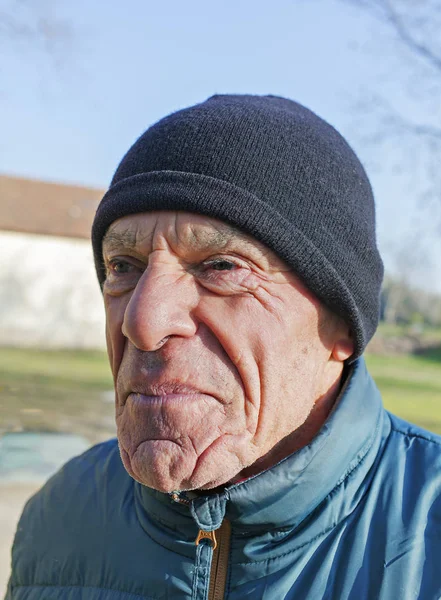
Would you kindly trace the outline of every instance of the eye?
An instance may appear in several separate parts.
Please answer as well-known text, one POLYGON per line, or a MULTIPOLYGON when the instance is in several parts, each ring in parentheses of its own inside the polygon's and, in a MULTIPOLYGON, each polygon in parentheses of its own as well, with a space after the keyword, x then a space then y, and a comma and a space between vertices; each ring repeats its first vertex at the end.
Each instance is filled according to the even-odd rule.
POLYGON ((108 267, 109 271, 110 271, 117 274, 122 274, 130 272, 130 270, 135 267, 126 261, 119 259, 114 259, 110 261, 109 260, 108 267))
POLYGON ((228 271, 232 270, 238 266, 239 265, 237 265, 231 261, 224 259, 216 259, 214 260, 208 261, 204 263, 204 266, 212 269, 218 271, 228 271))
POLYGON ((132 276, 136 274, 138 276, 144 271, 145 266, 140 263, 137 259, 131 258, 115 257, 106 261, 107 277, 113 279, 128 275, 132 276))
POLYGON ((194 266, 193 272, 199 283, 213 293, 223 295, 229 295, 246 293, 250 284, 252 276, 252 270, 250 265, 246 260, 241 257, 223 255, 215 257, 209 258, 194 266))
POLYGON ((135 288, 146 267, 141 261, 133 257, 128 256, 126 257, 116 256, 112 258, 105 258, 106 270, 106 277, 104 287, 106 293, 110 295, 118 295, 135 288))

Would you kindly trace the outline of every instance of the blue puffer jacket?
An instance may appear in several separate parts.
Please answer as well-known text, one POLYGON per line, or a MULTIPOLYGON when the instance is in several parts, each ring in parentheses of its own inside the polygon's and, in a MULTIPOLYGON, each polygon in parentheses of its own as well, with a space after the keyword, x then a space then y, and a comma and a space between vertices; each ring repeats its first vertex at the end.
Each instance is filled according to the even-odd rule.
POLYGON ((27 505, 20 521, 13 549, 13 568, 7 600, 155 600, 223 598, 260 600, 299 599, 439 600, 441 596, 441 439, 385 413, 377 390, 360 358, 335 409, 313 442, 266 472, 231 487, 222 493, 202 496, 161 494, 134 482, 124 470, 115 440, 101 444, 69 462, 27 505), (217 547, 214 551, 213 530, 217 530, 217 547))

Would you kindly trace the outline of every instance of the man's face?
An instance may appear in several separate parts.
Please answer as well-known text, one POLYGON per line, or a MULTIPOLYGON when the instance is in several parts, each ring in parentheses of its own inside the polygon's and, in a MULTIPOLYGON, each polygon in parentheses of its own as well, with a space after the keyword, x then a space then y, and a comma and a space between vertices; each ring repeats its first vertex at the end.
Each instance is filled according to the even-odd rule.
POLYGON ((261 243, 218 220, 183 212, 151 212, 121 218, 110 226, 103 243, 103 253, 107 271, 104 292, 107 321, 107 345, 116 391, 116 419, 122 459, 128 472, 141 483, 164 492, 187 489, 209 489, 233 480, 258 460, 265 468, 265 459, 276 448, 283 451, 273 457, 289 454, 288 443, 296 431, 300 432, 341 372, 341 362, 335 360, 335 345, 342 335, 337 326, 323 326, 325 310, 281 260, 261 243))

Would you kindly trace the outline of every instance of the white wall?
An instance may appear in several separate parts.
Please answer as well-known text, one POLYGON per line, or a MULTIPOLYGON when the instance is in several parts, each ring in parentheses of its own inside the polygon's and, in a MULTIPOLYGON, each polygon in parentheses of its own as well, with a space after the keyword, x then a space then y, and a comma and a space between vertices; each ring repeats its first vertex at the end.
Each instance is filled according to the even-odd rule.
POLYGON ((22 346, 48 348, 105 348, 103 301, 95 273, 90 241, 6 232, 0 232, 0 346, 22 346))

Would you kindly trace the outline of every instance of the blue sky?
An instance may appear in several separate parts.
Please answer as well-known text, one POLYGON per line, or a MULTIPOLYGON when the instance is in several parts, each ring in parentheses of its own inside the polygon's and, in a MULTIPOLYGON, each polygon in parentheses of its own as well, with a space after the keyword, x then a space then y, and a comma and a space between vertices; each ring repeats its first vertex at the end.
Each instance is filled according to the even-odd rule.
MULTIPOLYGON (((260 0, 241 0, 210 3, 197 0, 183 3, 176 0, 161 3, 144 0, 104 1, 34 0, 37 8, 67 22, 72 30, 72 38, 59 45, 55 61, 36 44, 12 39, 2 43, 0 65, 0 171, 51 180, 106 187, 121 156, 145 128, 169 112, 202 100, 214 93, 272 93, 296 99, 327 119, 345 135, 361 157, 371 177, 377 200, 379 241, 388 269, 403 268, 403 258, 412 246, 411 260, 406 259, 411 279, 427 287, 441 290, 441 245, 432 212, 420 208, 418 182, 413 186, 392 168, 385 149, 379 150, 364 142, 359 130, 362 118, 355 108, 360 99, 384 90, 398 106, 406 101, 390 75, 397 67, 393 43, 384 27, 368 15, 337 0, 279 0, 271 4, 260 0)), ((389 145, 387 152, 394 154, 394 147, 389 145)))

